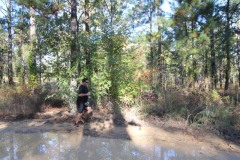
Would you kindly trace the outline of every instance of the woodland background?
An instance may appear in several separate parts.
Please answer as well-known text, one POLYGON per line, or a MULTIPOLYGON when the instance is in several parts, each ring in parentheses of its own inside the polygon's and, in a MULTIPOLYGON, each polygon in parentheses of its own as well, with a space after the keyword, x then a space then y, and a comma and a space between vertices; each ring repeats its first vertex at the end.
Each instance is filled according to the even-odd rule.
POLYGON ((132 107, 139 109, 142 114, 158 116, 166 119, 171 118, 186 121, 186 123, 207 126, 212 126, 220 130, 227 129, 239 130, 240 126, 239 88, 240 82, 240 38, 239 27, 240 3, 236 0, 164 0, 35 0, 1 0, 0 11, 0 96, 0 107, 1 115, 13 114, 28 114, 39 110, 39 106, 48 99, 60 99, 70 110, 75 108, 76 92, 82 78, 89 77, 92 103, 96 107, 111 102, 117 113, 121 108, 132 107), (163 4, 168 2, 171 8, 168 13, 162 8, 163 4))

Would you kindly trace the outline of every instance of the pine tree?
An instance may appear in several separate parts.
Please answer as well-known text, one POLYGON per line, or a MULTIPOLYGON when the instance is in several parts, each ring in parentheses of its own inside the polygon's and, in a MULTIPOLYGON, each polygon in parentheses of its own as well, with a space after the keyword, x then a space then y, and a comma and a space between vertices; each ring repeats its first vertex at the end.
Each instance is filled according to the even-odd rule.
POLYGON ((12 4, 11 0, 8 0, 8 8, 7 6, 8 14, 8 81, 9 85, 12 85, 13 83, 13 67, 12 56, 13 58, 12 54, 13 56, 12 45, 12 4))

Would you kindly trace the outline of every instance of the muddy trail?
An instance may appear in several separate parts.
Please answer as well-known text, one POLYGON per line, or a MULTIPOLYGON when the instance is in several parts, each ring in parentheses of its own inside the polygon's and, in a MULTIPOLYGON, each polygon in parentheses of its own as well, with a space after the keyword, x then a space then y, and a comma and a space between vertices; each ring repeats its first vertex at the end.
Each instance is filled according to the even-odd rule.
MULTIPOLYGON (((190 127, 182 123, 173 121, 163 122, 153 117, 148 117, 147 119, 143 119, 135 114, 134 111, 125 110, 123 114, 124 116, 112 114, 107 111, 95 111, 93 117, 88 122, 76 128, 73 124, 74 115, 69 113, 66 109, 62 108, 54 109, 49 109, 44 112, 38 113, 34 115, 34 119, 25 119, 21 120, 16 116, 9 116, 0 121, 0 131, 1 135, 12 134, 17 138, 22 139, 21 136, 26 135, 33 135, 38 134, 40 137, 47 133, 57 136, 62 135, 66 135, 66 137, 76 137, 69 141, 69 145, 74 145, 80 147, 83 137, 92 137, 101 144, 112 140, 118 144, 123 144, 119 147, 124 150, 124 145, 130 146, 132 145, 141 150, 135 154, 142 155, 136 159, 141 159, 150 150, 154 150, 154 154, 159 154, 163 157, 159 152, 155 153, 156 147, 165 148, 169 153, 169 148, 173 150, 175 155, 183 155, 177 158, 181 159, 186 156, 188 158, 193 156, 198 159, 240 159, 240 147, 239 143, 226 140, 221 136, 219 136, 212 132, 206 130, 202 130, 198 128, 190 127), (74 139, 76 139, 79 143, 78 145, 74 144, 74 139), (82 140, 78 140, 80 134, 82 140)), ((4 146, 0 145, 0 154, 2 149, 4 151, 4 146)), ((153 157, 152 153, 148 156, 153 157)), ((61 143, 60 145, 66 146, 61 143)))

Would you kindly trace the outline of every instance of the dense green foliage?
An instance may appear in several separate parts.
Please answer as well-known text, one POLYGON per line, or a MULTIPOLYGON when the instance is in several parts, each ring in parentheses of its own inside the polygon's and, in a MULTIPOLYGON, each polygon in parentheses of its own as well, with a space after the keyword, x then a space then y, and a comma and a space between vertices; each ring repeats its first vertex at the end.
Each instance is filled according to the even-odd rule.
POLYGON ((25 85, 32 89, 51 84, 55 84, 58 88, 47 97, 55 97, 63 99, 70 108, 74 108, 77 88, 83 77, 90 77, 91 98, 96 107, 106 98, 116 100, 123 105, 139 107, 146 113, 150 114, 179 116, 190 122, 225 125, 223 121, 232 126, 240 122, 239 118, 231 119, 231 115, 237 118, 238 112, 233 114, 238 108, 239 99, 238 94, 240 82, 240 60, 239 49, 240 45, 239 26, 239 4, 237 0, 218 1, 210 0, 203 1, 199 0, 178 0, 170 3, 171 9, 164 8, 168 2, 160 0, 124 0, 120 1, 112 0, 60 0, 30 0, 26 1, 12 0, 12 12, 7 12, 7 3, 1 3, 0 26, 0 79, 1 87, 5 87, 12 75, 8 73, 8 55, 10 39, 8 29, 11 24, 13 36, 12 40, 13 48, 12 58, 14 75, 13 79, 16 86, 25 85), (12 18, 10 23, 8 17, 12 18))

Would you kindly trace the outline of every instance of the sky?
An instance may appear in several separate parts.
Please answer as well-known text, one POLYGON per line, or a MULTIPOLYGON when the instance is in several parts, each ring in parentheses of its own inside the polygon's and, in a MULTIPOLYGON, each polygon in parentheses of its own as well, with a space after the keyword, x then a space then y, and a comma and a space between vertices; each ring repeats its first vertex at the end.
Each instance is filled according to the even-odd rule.
POLYGON ((161 7, 162 10, 167 13, 171 13, 171 10, 169 2, 172 2, 172 0, 164 0, 164 2, 162 6, 161 7))
MULTIPOLYGON (((3 10, 1 9, 4 8, 5 10, 6 7, 4 3, 5 0, 0 0, 0 10, 3 10)), ((3 15, 2 11, 0 11, 0 18, 4 17, 3 16, 3 15)))
MULTIPOLYGON (((171 13, 171 10, 169 2, 173 0, 164 0, 164 2, 162 6, 161 7, 163 11, 167 13, 171 13)), ((6 9, 6 6, 4 2, 7 0, 0 0, 0 10, 3 8, 6 9)), ((4 17, 3 16, 3 13, 0 11, 0 18, 4 17)))

